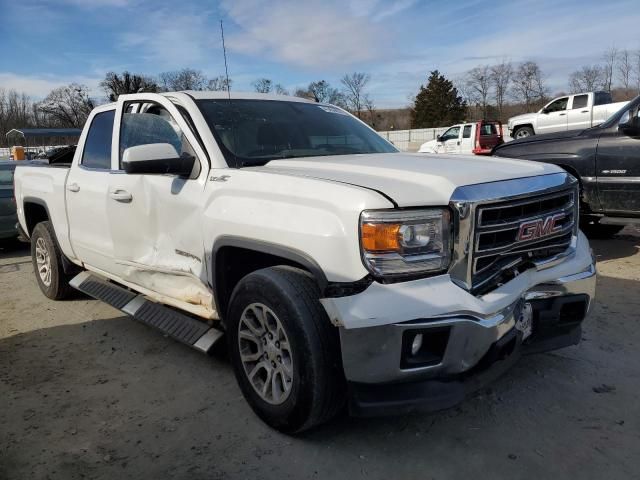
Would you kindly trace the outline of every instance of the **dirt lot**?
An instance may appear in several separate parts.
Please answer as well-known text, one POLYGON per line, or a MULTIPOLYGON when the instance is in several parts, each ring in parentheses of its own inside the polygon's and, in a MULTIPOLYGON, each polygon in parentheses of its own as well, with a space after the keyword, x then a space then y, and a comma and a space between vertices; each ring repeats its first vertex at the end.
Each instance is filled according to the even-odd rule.
POLYGON ((0 250, 0 479, 153 478, 344 478, 355 479, 554 478, 609 479, 638 478, 640 470, 640 330, 637 323, 640 306, 640 230, 627 229, 613 240, 593 243, 599 262, 599 297, 591 316, 586 322, 582 344, 552 353, 526 357, 502 379, 455 409, 435 414, 415 414, 408 417, 362 420, 343 417, 303 437, 291 438, 270 430, 256 418, 242 398, 224 355, 207 357, 178 344, 101 303, 84 297, 57 303, 45 299, 36 287, 27 248, 16 246, 0 250))

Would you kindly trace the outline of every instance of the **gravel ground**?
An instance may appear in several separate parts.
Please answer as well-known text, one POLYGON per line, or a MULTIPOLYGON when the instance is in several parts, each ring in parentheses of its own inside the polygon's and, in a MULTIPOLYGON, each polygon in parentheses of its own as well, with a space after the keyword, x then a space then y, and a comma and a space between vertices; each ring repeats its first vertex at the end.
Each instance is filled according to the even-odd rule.
POLYGON ((268 428, 257 419, 242 398, 224 353, 206 357, 128 318, 105 304, 84 297, 53 303, 39 293, 26 247, 15 245, 0 249, 0 479, 161 478, 213 479, 218 478, 369 478, 400 479, 537 478, 624 479, 640 476, 640 363, 638 317, 640 306, 640 230, 627 228, 613 240, 592 242, 599 262, 598 298, 591 316, 586 320, 582 344, 551 353, 525 357, 499 381, 456 408, 439 413, 364 420, 343 417, 301 437, 287 437, 268 428))

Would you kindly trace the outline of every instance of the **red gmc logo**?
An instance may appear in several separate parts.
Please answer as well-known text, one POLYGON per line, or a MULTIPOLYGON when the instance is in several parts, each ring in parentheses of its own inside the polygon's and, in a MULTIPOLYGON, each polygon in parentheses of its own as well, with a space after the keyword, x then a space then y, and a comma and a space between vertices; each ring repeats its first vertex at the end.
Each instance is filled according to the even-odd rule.
POLYGON ((562 225, 557 223, 566 217, 564 213, 559 213, 543 218, 524 222, 520 224, 518 233, 515 240, 519 242, 532 240, 551 235, 558 232, 562 229, 562 225))

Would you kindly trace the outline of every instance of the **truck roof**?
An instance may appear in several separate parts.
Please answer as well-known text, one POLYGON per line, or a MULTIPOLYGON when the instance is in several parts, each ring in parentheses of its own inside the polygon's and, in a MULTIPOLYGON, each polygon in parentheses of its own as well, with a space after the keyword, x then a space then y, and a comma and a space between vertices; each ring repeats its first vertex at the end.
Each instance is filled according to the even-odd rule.
MULTIPOLYGON (((231 91, 230 94, 231 99, 247 99, 270 100, 291 101, 309 103, 315 103, 314 101, 300 97, 267 93, 231 91)), ((183 91, 179 92, 165 92, 161 95, 170 96, 174 93, 184 93, 197 100, 206 99, 225 99, 229 98, 229 93, 225 91, 183 91)))

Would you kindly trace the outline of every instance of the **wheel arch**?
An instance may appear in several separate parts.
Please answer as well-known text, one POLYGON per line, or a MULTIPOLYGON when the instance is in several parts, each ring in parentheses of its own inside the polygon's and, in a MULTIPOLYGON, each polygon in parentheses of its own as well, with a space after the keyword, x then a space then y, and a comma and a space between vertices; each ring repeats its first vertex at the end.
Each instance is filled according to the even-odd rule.
POLYGON ((272 243, 253 239, 231 236, 223 236, 216 240, 212 248, 211 259, 211 277, 215 306, 220 318, 224 321, 232 292, 240 280, 250 273, 257 270, 278 265, 286 265, 299 268, 310 273, 323 292, 329 284, 326 275, 318 263, 302 251, 272 243))

